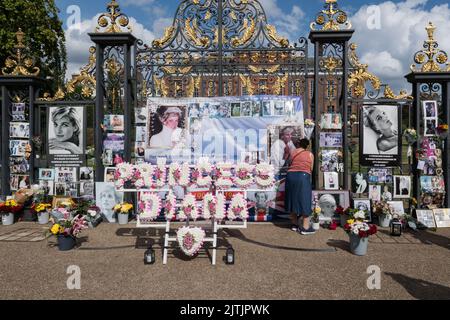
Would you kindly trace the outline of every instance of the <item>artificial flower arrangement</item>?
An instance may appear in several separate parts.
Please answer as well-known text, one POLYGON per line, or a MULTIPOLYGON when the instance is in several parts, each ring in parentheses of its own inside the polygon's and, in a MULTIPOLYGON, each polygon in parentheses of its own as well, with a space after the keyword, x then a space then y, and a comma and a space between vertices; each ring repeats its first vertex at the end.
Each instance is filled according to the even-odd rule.
POLYGON ((196 167, 192 173, 192 182, 199 187, 208 187, 210 186, 212 181, 211 174, 213 170, 213 168, 209 161, 203 160, 204 161, 199 161, 196 167))
POLYGON ((136 176, 135 173, 135 168, 132 164, 124 162, 117 165, 116 170, 114 175, 116 188, 120 190, 130 186, 130 188, 134 185, 136 176))
POLYGON ((233 168, 233 164, 229 163, 220 163, 216 165, 215 175, 217 179, 216 184, 216 186, 220 189, 227 189, 232 187, 233 185, 232 174, 231 169, 233 168))
POLYGON ((140 199, 138 204, 139 210, 139 218, 142 223, 149 222, 153 221, 157 219, 160 213, 162 207, 162 203, 161 199, 157 194, 149 192, 145 192, 141 194, 140 199))
POLYGON ((233 196, 233 197, 227 212, 227 216, 229 220, 235 220, 239 218, 239 219, 244 220, 248 219, 249 216, 247 202, 243 194, 237 194, 233 196))
POLYGON ((167 196, 164 207, 164 211, 165 217, 167 221, 171 221, 175 219, 176 217, 176 197, 172 191, 170 191, 167 196))
POLYGON ((0 203, 0 213, 3 214, 15 214, 19 212, 23 209, 23 206, 18 204, 15 200, 7 200, 6 202, 0 203))
POLYGON ((189 185, 190 179, 190 167, 188 163, 184 163, 180 166, 181 165, 176 162, 174 162, 170 164, 169 169, 169 178, 168 178, 170 187, 171 186, 180 186, 185 187, 189 185))
POLYGON ((198 227, 194 228, 185 226, 177 230, 177 240, 183 253, 190 257, 195 256, 202 247, 206 234, 204 230, 198 227))
POLYGON ((81 232, 81 231, 88 228, 88 223, 85 217, 81 215, 77 215, 72 219, 70 219, 70 214, 65 214, 66 219, 62 219, 55 223, 53 225, 50 229, 51 234, 58 236, 71 237, 76 238, 81 232))
POLYGON ((217 221, 221 221, 225 219, 227 214, 226 207, 226 198, 224 194, 222 193, 220 193, 216 195, 216 203, 215 212, 213 216, 213 218, 217 221))
POLYGON ((258 186, 262 188, 270 188, 274 185, 275 181, 275 173, 274 166, 267 163, 260 163, 255 166, 255 181, 258 186))
POLYGON ((153 184, 152 179, 153 178, 154 166, 150 164, 146 163, 141 163, 143 164, 136 165, 135 168, 135 173, 134 173, 136 181, 135 180, 135 185, 137 189, 149 189, 151 188, 153 184))
POLYGON ((212 193, 209 193, 205 195, 203 201, 203 218, 207 220, 211 219, 215 214, 216 212, 217 199, 216 198, 212 193))
POLYGON ((413 145, 417 140, 418 137, 417 134, 416 130, 412 128, 409 128, 404 131, 404 136, 407 141, 409 145, 413 145))
POLYGON ((181 221, 192 219, 195 221, 200 217, 199 211, 196 205, 196 199, 194 195, 190 194, 189 194, 187 195, 186 195, 182 203, 181 208, 178 213, 178 219, 181 221))
POLYGON ((154 169, 153 176, 153 180, 154 182, 153 187, 157 188, 161 188, 165 186, 166 185, 167 173, 166 167, 165 163, 158 163, 156 167, 154 169))
POLYGON ((133 208, 133 205, 127 202, 122 202, 124 203, 118 204, 113 208, 113 209, 115 213, 120 214, 128 215, 133 208))
POLYGON ((247 188, 253 184, 254 182, 253 174, 254 166, 247 163, 240 163, 236 165, 235 171, 235 175, 233 179, 234 184, 238 187, 243 189, 247 188))
POLYGON ((377 229, 376 225, 370 224, 367 223, 365 219, 366 215, 364 211, 359 211, 354 214, 353 219, 349 219, 344 227, 345 230, 351 235, 359 236, 361 238, 366 238, 377 233, 377 229))

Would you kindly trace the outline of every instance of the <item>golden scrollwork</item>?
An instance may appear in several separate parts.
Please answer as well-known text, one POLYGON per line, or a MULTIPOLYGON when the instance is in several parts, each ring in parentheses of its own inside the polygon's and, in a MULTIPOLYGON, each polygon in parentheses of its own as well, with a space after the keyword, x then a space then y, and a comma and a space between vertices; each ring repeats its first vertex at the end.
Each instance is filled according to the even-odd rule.
POLYGON ((209 38, 205 36, 203 37, 200 36, 200 31, 198 27, 197 20, 195 17, 192 21, 190 17, 185 22, 185 28, 186 34, 190 40, 191 41, 197 46, 200 47, 205 47, 209 46, 210 42, 209 38), (191 20, 192 24, 191 26, 191 20))
POLYGON ((165 46, 171 39, 176 29, 174 26, 170 26, 170 27, 165 28, 164 34, 162 38, 154 40, 151 45, 155 48, 161 48, 165 46))
POLYGON ((411 68, 412 72, 450 72, 450 64, 448 61, 448 57, 447 52, 440 50, 437 42, 434 37, 434 33, 436 28, 432 22, 429 23, 425 29, 426 29, 428 35, 428 39, 424 41, 424 49, 416 53, 414 57, 414 61, 416 64, 412 64, 410 68, 411 68), (419 64, 419 66, 415 65, 419 64))
POLYGON ((274 73, 280 69, 280 65, 266 66, 261 66, 249 65, 248 67, 251 71, 255 73, 259 73, 265 70, 268 74, 274 73))
POLYGON ((162 97, 168 97, 170 92, 169 86, 168 86, 166 77, 160 78, 159 78, 154 75, 153 78, 154 87, 155 87, 157 96, 159 95, 162 97))
POLYGON ((272 25, 267 24, 266 27, 267 33, 269 38, 282 47, 288 47, 289 45, 289 41, 285 38, 277 34, 276 27, 272 25))
POLYGON ((195 87, 195 81, 194 77, 190 76, 188 82, 186 86, 186 96, 189 97, 194 97, 195 87))
POLYGON ((342 27, 342 29, 351 29, 352 25, 348 19, 348 14, 338 8, 337 0, 325 0, 325 10, 322 10, 317 16, 314 22, 311 23, 310 27, 313 31, 317 30, 322 31, 340 31, 342 27))
POLYGON ((124 32, 122 28, 126 28, 128 32, 131 32, 131 28, 129 25, 129 20, 128 16, 122 13, 118 3, 114 0, 112 0, 107 6, 107 12, 100 15, 98 19, 98 25, 96 28, 96 32, 109 33, 119 33, 124 32))
POLYGON ((395 95, 395 94, 388 84, 387 86, 386 84, 384 92, 384 97, 388 99, 401 100, 407 99, 409 100, 413 100, 413 97, 405 90, 400 90, 400 91, 399 95, 395 95))
POLYGON ((349 74, 348 83, 349 88, 356 97, 361 98, 365 97, 366 91, 366 82, 370 81, 372 86, 375 90, 379 90, 381 86, 381 82, 379 78, 372 74, 368 72, 368 65, 360 63, 359 59, 356 54, 357 45, 353 42, 350 46, 350 53, 349 59, 355 71, 349 74))
POLYGON ((239 35, 242 31, 243 32, 242 37, 233 37, 231 40, 231 44, 233 47, 237 47, 242 46, 248 43, 252 38, 255 32, 256 28, 256 22, 251 18, 248 19, 245 19, 243 24, 239 31, 239 35))
POLYGON ((342 66, 342 60, 339 58, 330 56, 325 58, 324 58, 319 62, 320 66, 324 68, 328 73, 332 73, 338 68, 342 66))
POLYGON ((15 51, 11 56, 7 58, 5 62, 5 66, 2 70, 3 75, 20 76, 38 76, 40 72, 40 69, 34 65, 34 60, 28 56, 24 52, 27 48, 23 42, 25 35, 20 28, 16 33, 17 43, 14 47, 15 51))
POLYGON ((253 85, 249 76, 245 76, 241 74, 239 76, 242 83, 242 87, 245 87, 247 90, 248 95, 254 95, 255 89, 253 85))
POLYGON ((283 76, 278 76, 276 82, 275 80, 275 84, 273 86, 273 94, 278 95, 282 94, 282 91, 286 86, 288 82, 289 76, 290 75, 286 74, 283 76))

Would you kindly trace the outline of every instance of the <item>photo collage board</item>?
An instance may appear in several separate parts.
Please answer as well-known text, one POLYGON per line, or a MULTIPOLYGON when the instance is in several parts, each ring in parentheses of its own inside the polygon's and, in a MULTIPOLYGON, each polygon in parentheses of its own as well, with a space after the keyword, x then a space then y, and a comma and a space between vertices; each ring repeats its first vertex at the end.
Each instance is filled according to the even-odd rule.
MULTIPOLYGON (((273 164, 275 168, 276 179, 281 182, 278 192, 251 190, 247 192, 248 200, 255 203, 255 207, 250 209, 251 221, 270 221, 274 216, 284 214, 284 180, 288 166, 284 152, 287 147, 294 151, 293 140, 304 138, 304 129, 303 106, 301 97, 283 96, 254 96, 246 97, 196 98, 179 99, 149 98, 145 108, 136 109, 136 136, 135 147, 136 163, 146 162, 155 165, 160 158, 167 159, 167 165, 173 162, 196 164, 198 159, 207 157, 212 165, 220 162, 237 163, 244 162, 254 165, 265 162, 273 164)), ((182 199, 183 193, 179 190, 177 197, 182 199)), ((202 190, 193 191, 202 194, 202 190)))
POLYGON ((30 188, 30 170, 29 159, 31 151, 30 141, 31 137, 29 121, 29 114, 28 105, 25 103, 12 103, 11 108, 11 117, 9 130, 10 170, 10 185, 11 191, 16 191, 22 189, 30 188))
POLYGON ((320 149, 319 153, 320 163, 320 170, 323 174, 323 182, 324 190, 339 190, 340 188, 339 174, 344 171, 343 156, 342 115, 339 113, 322 113, 320 121, 320 149))

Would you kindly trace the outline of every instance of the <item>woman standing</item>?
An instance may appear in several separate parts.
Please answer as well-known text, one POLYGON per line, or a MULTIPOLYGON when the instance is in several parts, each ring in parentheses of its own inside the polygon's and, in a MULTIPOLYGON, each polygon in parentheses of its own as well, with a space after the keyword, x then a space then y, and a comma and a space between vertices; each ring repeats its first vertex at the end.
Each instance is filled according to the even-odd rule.
POLYGON ((312 196, 311 175, 314 165, 314 157, 312 153, 307 150, 309 143, 308 139, 304 139, 295 142, 296 149, 291 152, 290 157, 290 165, 287 176, 286 183, 286 192, 285 207, 286 211, 291 213, 292 224, 292 229, 299 232, 304 235, 314 234, 315 231, 310 224, 310 217, 312 213, 312 205, 311 200, 312 196), (302 226, 299 226, 298 220, 303 216, 303 221, 302 226))

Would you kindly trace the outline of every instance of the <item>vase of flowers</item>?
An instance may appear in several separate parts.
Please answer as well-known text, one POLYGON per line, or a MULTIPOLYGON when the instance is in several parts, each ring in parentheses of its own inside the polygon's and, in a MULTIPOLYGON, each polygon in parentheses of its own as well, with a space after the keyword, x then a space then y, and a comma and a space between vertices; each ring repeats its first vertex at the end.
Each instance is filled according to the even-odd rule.
POLYGON ((2 203, 0 203, 0 213, 2 217, 2 224, 5 225, 10 225, 14 224, 14 218, 16 213, 20 212, 23 208, 22 206, 18 204, 15 200, 7 200, 6 202, 2 203))
POLYGON ((375 203, 373 209, 374 215, 378 216, 379 226, 385 228, 389 227, 392 219, 391 209, 387 202, 383 201, 381 201, 375 203))
POLYGON ((350 251, 354 254, 359 256, 363 256, 367 254, 368 246, 368 237, 377 233, 377 228, 375 225, 369 224, 365 221, 365 212, 359 211, 354 214, 354 219, 348 220, 344 228, 349 235, 350 241, 350 251))
POLYGON ((64 219, 60 220, 56 223, 50 228, 50 232, 57 237, 58 241, 58 247, 60 251, 68 251, 74 248, 76 241, 76 237, 80 234, 82 230, 88 228, 88 224, 84 216, 78 214, 75 218, 66 220, 64 219))
POLYGON ((306 137, 310 141, 315 128, 315 122, 311 119, 306 119, 304 123, 305 138, 306 137))
POLYGON ((33 208, 34 211, 37 215, 38 219, 38 223, 42 225, 48 224, 49 222, 50 215, 48 210, 51 208, 51 205, 47 203, 40 203, 33 208))
POLYGON ((118 217, 118 221, 119 225, 124 225, 128 224, 129 216, 130 211, 133 209, 133 205, 129 203, 125 202, 124 203, 116 205, 113 210, 117 213, 118 217))
POLYGON ((418 137, 417 134, 416 130, 411 128, 409 128, 404 131, 404 136, 409 145, 413 145, 417 140, 418 137))

